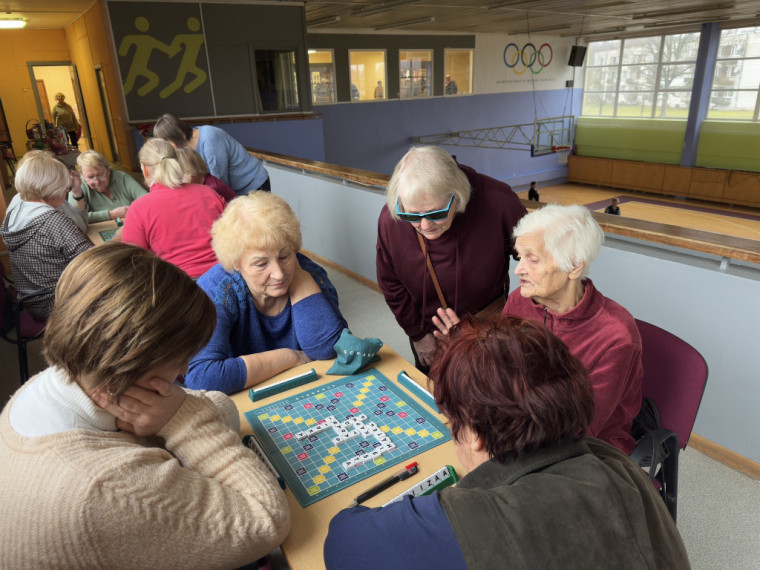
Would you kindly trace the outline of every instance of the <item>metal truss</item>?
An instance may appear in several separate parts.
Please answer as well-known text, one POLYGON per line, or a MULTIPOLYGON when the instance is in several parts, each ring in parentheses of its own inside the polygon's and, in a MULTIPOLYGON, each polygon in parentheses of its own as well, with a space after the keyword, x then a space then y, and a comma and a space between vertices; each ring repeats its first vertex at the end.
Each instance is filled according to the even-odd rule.
POLYGON ((533 155, 547 154, 556 151, 557 147, 568 147, 572 145, 574 126, 574 116, 570 115, 543 119, 538 119, 533 123, 442 133, 412 137, 413 143, 447 145, 483 148, 516 150, 530 150, 533 155))

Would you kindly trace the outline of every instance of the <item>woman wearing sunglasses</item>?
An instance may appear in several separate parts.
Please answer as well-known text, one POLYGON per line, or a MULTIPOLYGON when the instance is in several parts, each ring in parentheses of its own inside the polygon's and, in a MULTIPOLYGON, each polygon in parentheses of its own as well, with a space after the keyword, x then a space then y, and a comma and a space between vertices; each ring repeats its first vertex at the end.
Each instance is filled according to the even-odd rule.
POLYGON ((497 300, 503 305, 509 282, 509 256, 513 254, 512 230, 526 210, 510 186, 458 163, 444 149, 432 146, 413 147, 397 164, 388 186, 387 201, 379 216, 376 264, 378 283, 392 312, 410 339, 416 366, 426 372, 429 368, 435 348, 433 317, 440 306, 475 314, 497 300))

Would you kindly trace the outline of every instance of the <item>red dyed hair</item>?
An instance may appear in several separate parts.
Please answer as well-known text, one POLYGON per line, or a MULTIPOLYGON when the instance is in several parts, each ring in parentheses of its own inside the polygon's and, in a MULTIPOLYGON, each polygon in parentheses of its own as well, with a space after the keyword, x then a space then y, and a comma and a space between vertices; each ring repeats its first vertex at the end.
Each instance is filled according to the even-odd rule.
POLYGON ((586 370, 580 361, 570 353, 566 345, 544 327, 536 323, 511 317, 492 322, 479 321, 471 317, 465 317, 440 345, 430 375, 434 385, 434 396, 440 410, 449 420, 453 436, 457 439, 462 427, 467 426, 484 441, 486 450, 491 457, 502 461, 523 451, 531 451, 568 437, 578 439, 584 436, 594 414, 593 392, 586 370))

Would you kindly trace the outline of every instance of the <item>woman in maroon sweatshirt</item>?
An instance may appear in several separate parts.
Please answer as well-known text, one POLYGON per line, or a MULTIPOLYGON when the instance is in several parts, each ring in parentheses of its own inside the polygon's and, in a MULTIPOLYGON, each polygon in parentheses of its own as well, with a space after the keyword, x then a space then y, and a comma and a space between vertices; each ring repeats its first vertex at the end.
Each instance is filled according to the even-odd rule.
POLYGON ((410 339, 417 367, 424 371, 429 369, 435 348, 433 317, 444 299, 446 305, 460 314, 477 312, 507 292, 509 281, 509 258, 513 253, 511 232, 526 210, 510 186, 457 163, 445 150, 432 146, 414 147, 398 162, 388 186, 387 202, 379 215, 376 264, 378 283, 389 307, 410 339), (433 272, 439 284, 441 295, 436 290, 433 272))

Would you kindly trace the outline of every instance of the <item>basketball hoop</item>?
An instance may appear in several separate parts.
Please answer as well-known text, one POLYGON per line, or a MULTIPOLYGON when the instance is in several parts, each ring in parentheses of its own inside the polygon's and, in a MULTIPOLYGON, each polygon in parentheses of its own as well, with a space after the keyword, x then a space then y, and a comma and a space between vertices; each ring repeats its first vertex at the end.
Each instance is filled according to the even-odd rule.
POLYGON ((571 151, 571 147, 567 146, 552 146, 552 152, 556 153, 559 166, 560 165, 567 165, 568 161, 568 157, 571 151))

